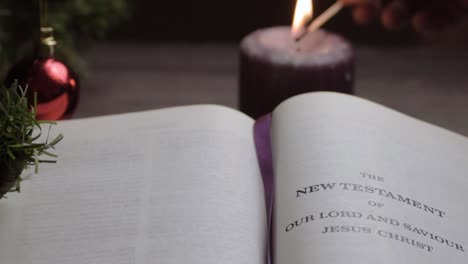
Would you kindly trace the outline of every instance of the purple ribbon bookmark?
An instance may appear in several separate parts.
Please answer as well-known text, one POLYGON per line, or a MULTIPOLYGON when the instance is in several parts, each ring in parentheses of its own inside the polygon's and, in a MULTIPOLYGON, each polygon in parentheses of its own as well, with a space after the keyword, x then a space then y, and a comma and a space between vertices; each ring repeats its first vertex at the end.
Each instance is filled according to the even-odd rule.
POLYGON ((271 129, 272 115, 268 114, 257 119, 254 125, 254 138, 258 162, 262 176, 265 194, 265 200, 267 212, 268 230, 268 239, 267 262, 268 264, 272 264, 272 224, 273 196, 273 166, 271 142, 270 127, 271 129))

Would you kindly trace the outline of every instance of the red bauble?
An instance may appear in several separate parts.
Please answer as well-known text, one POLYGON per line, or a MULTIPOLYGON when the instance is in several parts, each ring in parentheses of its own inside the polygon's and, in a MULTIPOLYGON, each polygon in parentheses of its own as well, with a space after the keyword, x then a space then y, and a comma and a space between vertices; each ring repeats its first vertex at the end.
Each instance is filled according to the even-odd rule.
POLYGON ((16 79, 21 87, 28 87, 28 97, 31 104, 33 101, 34 92, 36 92, 38 101, 37 112, 37 119, 42 120, 56 120, 67 119, 71 117, 77 107, 79 96, 79 83, 77 75, 63 62, 54 58, 33 58, 31 59, 24 59, 15 64, 7 74, 6 83, 8 88, 16 79))

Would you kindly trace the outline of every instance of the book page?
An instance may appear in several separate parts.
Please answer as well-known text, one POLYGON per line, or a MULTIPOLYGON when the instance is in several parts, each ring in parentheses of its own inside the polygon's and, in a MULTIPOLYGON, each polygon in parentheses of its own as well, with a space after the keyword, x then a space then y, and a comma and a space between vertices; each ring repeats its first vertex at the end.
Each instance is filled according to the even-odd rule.
POLYGON ((62 264, 107 263, 117 264, 176 263, 246 263, 257 264, 264 263, 266 251, 266 217, 263 187, 257 163, 252 134, 253 120, 242 114, 227 108, 216 106, 190 106, 163 110, 73 121, 61 122, 54 130, 63 132, 65 137, 56 150, 60 156, 57 164, 42 165, 39 175, 32 175, 23 182, 21 194, 13 193, 0 202, 0 263, 43 264, 58 263, 62 264))
POLYGON ((299 96, 286 101, 274 111, 272 135, 275 178, 274 257, 275 263, 312 263, 333 264, 356 263, 364 264, 417 263, 468 263, 468 235, 466 202, 468 198, 468 139, 456 134, 409 117, 365 100, 350 96, 330 93, 318 93, 299 96))

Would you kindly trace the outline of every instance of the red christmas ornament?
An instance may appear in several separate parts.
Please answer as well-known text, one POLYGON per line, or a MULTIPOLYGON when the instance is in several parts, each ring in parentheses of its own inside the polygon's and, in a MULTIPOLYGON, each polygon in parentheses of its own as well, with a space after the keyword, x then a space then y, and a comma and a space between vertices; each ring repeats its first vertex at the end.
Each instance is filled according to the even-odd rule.
POLYGON ((41 120, 57 120, 70 118, 74 112, 78 103, 79 95, 79 84, 77 76, 66 64, 61 61, 54 58, 34 58, 30 59, 24 59, 15 64, 9 72, 6 79, 7 86, 11 85, 16 79, 23 88, 28 86, 28 98, 32 104, 34 93, 37 94, 38 107, 37 108, 37 118, 41 120))
POLYGON ((18 81, 19 85, 24 88, 28 86, 27 97, 32 105, 35 92, 37 95, 37 119, 44 120, 54 120, 67 119, 71 117, 77 107, 79 96, 79 85, 78 76, 63 62, 53 57, 56 42, 53 36, 53 29, 49 27, 41 27, 41 38, 40 45, 36 52, 36 56, 32 58, 27 58, 20 61, 11 68, 7 75, 6 82, 8 88, 14 81, 18 81))

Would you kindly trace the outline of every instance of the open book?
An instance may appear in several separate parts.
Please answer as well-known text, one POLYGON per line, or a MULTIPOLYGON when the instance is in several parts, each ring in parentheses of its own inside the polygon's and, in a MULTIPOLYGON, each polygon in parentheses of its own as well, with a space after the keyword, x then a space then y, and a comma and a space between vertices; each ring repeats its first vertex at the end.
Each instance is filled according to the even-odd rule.
POLYGON ((43 166, 39 175, 31 175, 22 184, 22 194, 8 194, 8 200, 0 202, 0 264, 72 264, 93 263, 106 264, 181 263, 220 264, 235 263, 264 264, 270 255, 275 264, 321 263, 326 264, 358 263, 362 264, 419 263, 468 263, 468 213, 466 209, 468 198, 468 140, 459 135, 414 119, 368 101, 347 95, 328 93, 312 93, 294 97, 281 104, 272 114, 270 133, 273 158, 273 201, 269 201, 267 176, 260 173, 270 170, 258 162, 253 130, 255 121, 240 112, 220 106, 191 106, 136 113, 61 122, 57 130, 64 133, 66 139, 58 146, 59 164, 43 166))

